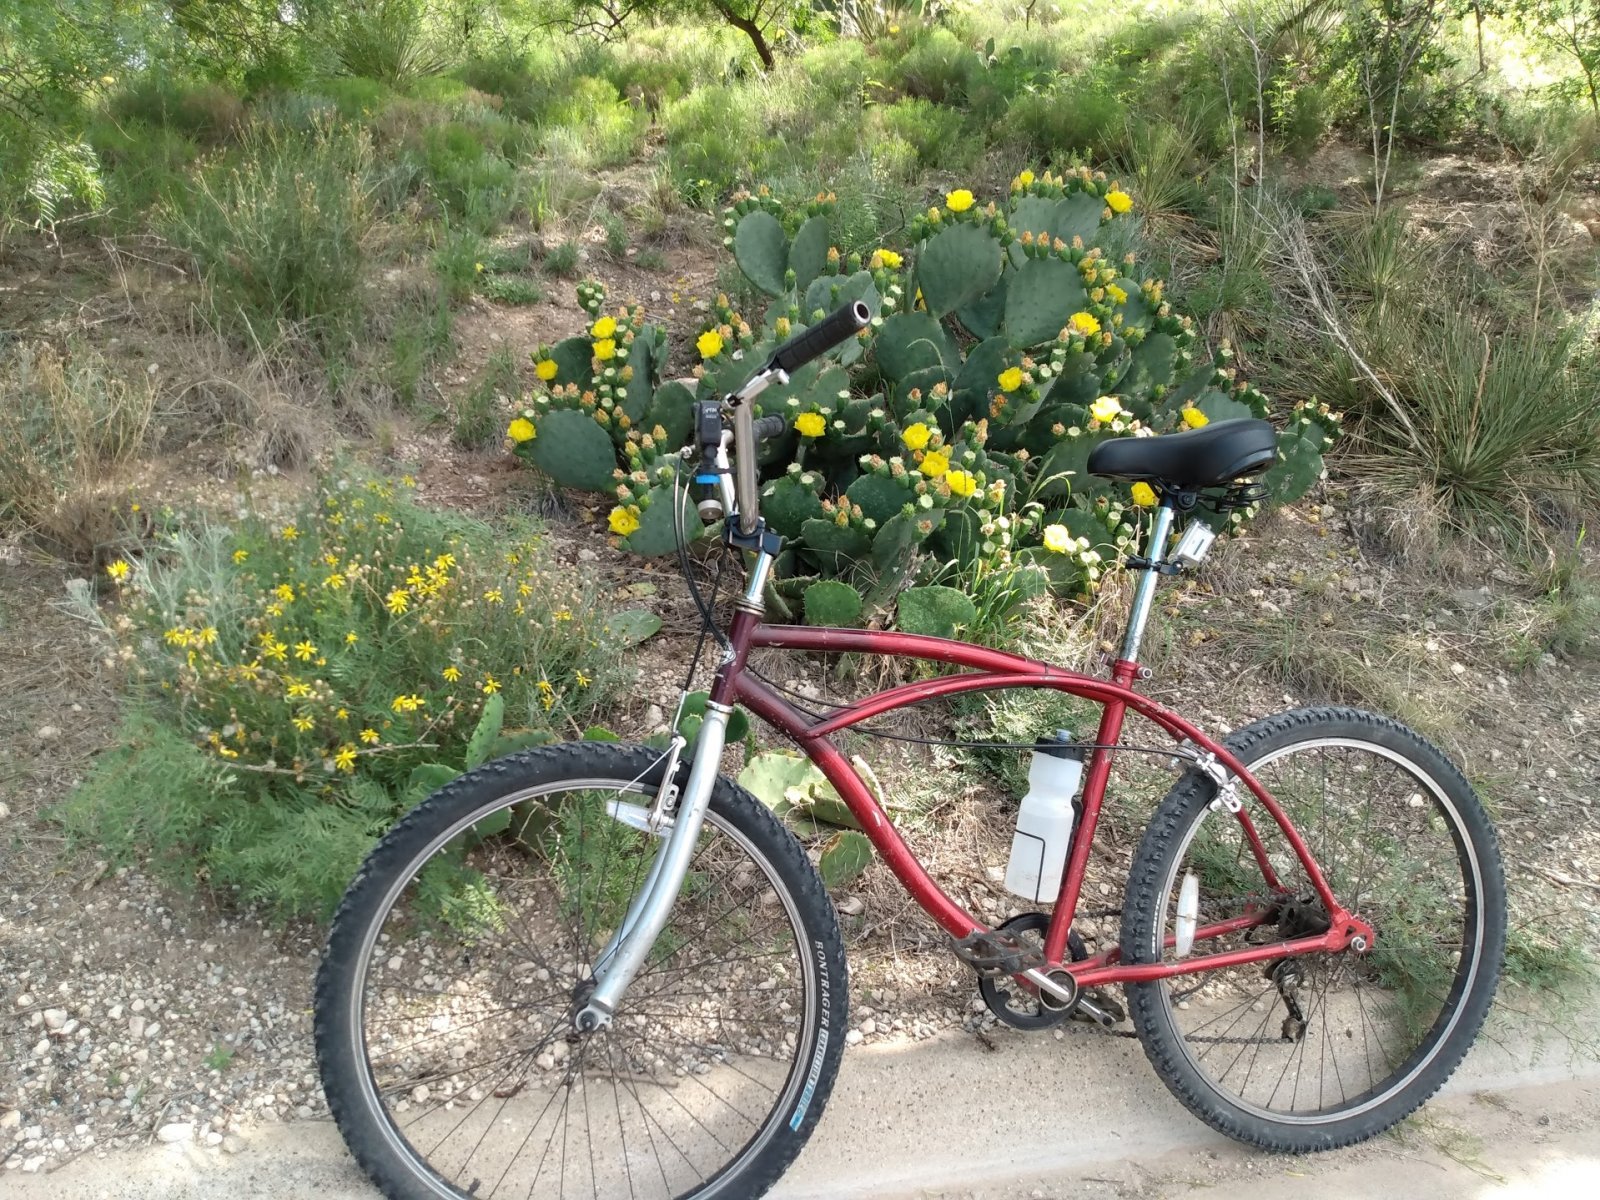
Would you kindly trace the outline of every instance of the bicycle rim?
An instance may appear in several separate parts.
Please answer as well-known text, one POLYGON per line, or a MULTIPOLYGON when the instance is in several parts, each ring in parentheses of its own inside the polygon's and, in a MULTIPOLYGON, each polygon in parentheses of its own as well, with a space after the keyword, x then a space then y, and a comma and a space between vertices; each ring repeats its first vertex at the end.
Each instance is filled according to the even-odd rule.
POLYGON ((646 810, 634 803, 618 821, 606 809, 643 786, 604 779, 578 779, 521 791, 443 831, 400 872, 366 933, 353 1015, 364 1046, 366 1101, 384 1117, 384 1137, 446 1196, 712 1196, 767 1144, 799 1094, 817 1015, 817 988, 799 911, 773 866, 723 814, 709 813, 671 919, 605 1030, 579 1037, 570 1026, 594 967, 648 874, 658 838, 636 826, 646 810))
MULTIPOLYGON (((1409 1088, 1443 1051, 1462 1016, 1464 999, 1483 971, 1485 874, 1456 798, 1446 786, 1399 751, 1357 737, 1315 737, 1268 752, 1250 764, 1252 772, 1284 807, 1340 902, 1373 924, 1376 936, 1371 954, 1314 954, 1170 979, 1159 994, 1182 1054, 1213 1090, 1249 1114, 1280 1124, 1316 1125, 1369 1112, 1409 1088)), ((1236 816, 1219 806, 1199 808, 1170 861, 1156 928, 1174 936, 1182 882, 1190 874, 1199 882, 1199 926, 1241 915, 1252 905, 1273 910, 1270 924, 1196 944, 1192 957, 1318 932, 1327 922, 1302 868, 1275 823, 1256 821, 1269 859, 1292 899, 1270 897, 1236 816)), ((1176 950, 1166 947, 1161 959, 1175 962, 1176 950)))

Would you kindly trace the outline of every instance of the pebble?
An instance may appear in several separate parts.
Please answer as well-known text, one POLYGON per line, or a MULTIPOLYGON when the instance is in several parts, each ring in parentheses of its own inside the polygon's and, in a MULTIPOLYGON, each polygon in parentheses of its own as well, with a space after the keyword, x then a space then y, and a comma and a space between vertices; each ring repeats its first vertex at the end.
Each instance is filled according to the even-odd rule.
POLYGON ((222 1151, 233 1156, 242 1152, 247 1148, 244 1139, 236 1135, 231 1134, 222 1136, 221 1143, 222 1151))
POLYGON ((40 727, 37 731, 36 737, 41 741, 53 741, 61 736, 62 731, 59 727, 47 724, 40 727))
POLYGON ((860 1044, 863 1040, 864 1035, 860 1029, 851 1029, 846 1034, 845 1041, 847 1046, 854 1046, 860 1044))
POLYGON ((128 1027, 129 1035, 133 1038, 138 1039, 144 1036, 147 1023, 145 1018, 141 1015, 135 1015, 129 1019, 128 1027))
POLYGON ((225 1139, 222 1134, 214 1130, 207 1132, 204 1137, 205 1144, 213 1147, 221 1145, 225 1139))
POLYGON ((182 1122, 184 1123, 171 1123, 161 1126, 157 1132, 157 1139, 162 1142, 170 1144, 192 1140, 194 1133, 194 1127, 192 1123, 182 1122))
POLYGON ((18 1127, 21 1122, 21 1114, 19 1110, 12 1109, 0 1115, 0 1129, 12 1129, 18 1127))
POLYGON ((43 1020, 47 1029, 60 1030, 67 1021, 67 1014, 64 1010, 51 1008, 44 1011, 43 1020))

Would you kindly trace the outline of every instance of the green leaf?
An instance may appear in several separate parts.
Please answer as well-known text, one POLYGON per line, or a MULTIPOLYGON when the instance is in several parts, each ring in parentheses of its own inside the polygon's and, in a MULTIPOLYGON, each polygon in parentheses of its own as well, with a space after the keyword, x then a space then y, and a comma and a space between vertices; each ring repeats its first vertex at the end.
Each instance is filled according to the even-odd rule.
POLYGON ((804 620, 810 626, 852 626, 859 620, 863 601, 855 588, 839 580, 823 580, 812 584, 804 593, 804 620))
POLYGON ((478 723, 467 744, 465 766, 469 771, 488 761, 490 748, 499 737, 503 725, 504 713, 504 701, 499 693, 488 696, 478 723))
POLYGON ((597 725, 586 728, 581 735, 581 740, 592 742, 621 742, 621 738, 618 734, 602 726, 597 725))
POLYGON ((818 869, 826 887, 834 891, 849 884, 863 873, 872 860, 873 855, 871 843, 862 832, 842 831, 833 836, 824 846, 818 862, 818 869))
POLYGON ((424 763, 413 768, 408 781, 408 800, 412 803, 419 802, 458 778, 462 772, 454 767, 439 763, 424 763))
POLYGON ((788 255, 787 239, 778 220, 765 210, 757 209, 744 215, 737 225, 734 237, 733 254, 741 270, 752 283, 770 295, 780 295, 784 290, 784 278, 788 255))
POLYGON ((803 294, 814 279, 820 275, 826 265, 830 238, 829 222, 826 216, 819 214, 808 219, 800 228, 796 234, 788 253, 788 267, 795 272, 795 289, 803 294))
POLYGON ((941 317, 980 298, 992 288, 1000 276, 1002 249, 999 243, 986 229, 971 224, 956 224, 942 230, 924 244, 917 263, 917 275, 927 311, 935 317, 941 317))
POLYGON ((897 625, 902 631, 949 638, 954 636, 959 628, 970 625, 976 620, 976 609, 969 596, 952 588, 934 585, 910 588, 900 594, 897 625))
POLYGON ((662 619, 654 613, 644 609, 632 609, 613 614, 606 622, 606 626, 624 647, 636 645, 648 639, 662 628, 662 619))

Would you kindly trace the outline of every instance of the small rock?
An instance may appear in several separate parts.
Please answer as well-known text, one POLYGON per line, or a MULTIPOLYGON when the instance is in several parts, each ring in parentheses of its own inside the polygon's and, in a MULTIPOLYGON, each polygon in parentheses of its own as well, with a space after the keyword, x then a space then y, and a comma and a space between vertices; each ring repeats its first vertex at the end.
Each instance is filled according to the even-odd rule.
POLYGON ((861 1043, 864 1035, 859 1029, 852 1029, 847 1032, 845 1040, 847 1046, 854 1046, 861 1043))
POLYGON ((47 724, 40 727, 37 731, 36 735, 39 741, 53 741, 61 736, 62 731, 59 727, 47 724))
POLYGON ((224 1135, 220 1142, 224 1152, 231 1155, 239 1154, 246 1149, 246 1144, 242 1138, 234 1134, 224 1135))
POLYGON ((64 1010, 51 1008, 44 1011, 43 1016, 44 1025, 47 1029, 56 1030, 61 1029, 67 1020, 67 1014, 64 1010))
POLYGON ((224 1140, 224 1135, 212 1129, 205 1134, 204 1140, 207 1145, 213 1147, 221 1145, 224 1140))
POLYGON ((135 1039, 142 1038, 144 1035, 147 1023, 146 1019, 141 1015, 135 1015, 130 1018, 128 1026, 129 1035, 135 1039))
POLYGON ((664 723, 664 711, 658 704, 651 704, 646 711, 644 721, 646 731, 653 731, 664 723))
POLYGON ((157 1140, 169 1144, 188 1141, 192 1139, 194 1134, 194 1127, 192 1123, 183 1122, 164 1125, 157 1131, 157 1140))
POLYGON ((838 910, 842 915, 855 916, 862 914, 865 910, 865 903, 859 896, 847 895, 840 900, 837 905, 838 910))
POLYGON ((870 1036, 877 1032, 877 1025, 875 1020, 871 1019, 864 1020, 860 1028, 863 1036, 870 1036))
POLYGON ((21 1114, 19 1110, 12 1109, 0 1115, 0 1129, 13 1129, 19 1127, 21 1120, 21 1114))
POLYGON ((23 1162, 21 1169, 26 1173, 36 1173, 42 1168, 46 1161, 45 1155, 36 1155, 28 1158, 23 1162))

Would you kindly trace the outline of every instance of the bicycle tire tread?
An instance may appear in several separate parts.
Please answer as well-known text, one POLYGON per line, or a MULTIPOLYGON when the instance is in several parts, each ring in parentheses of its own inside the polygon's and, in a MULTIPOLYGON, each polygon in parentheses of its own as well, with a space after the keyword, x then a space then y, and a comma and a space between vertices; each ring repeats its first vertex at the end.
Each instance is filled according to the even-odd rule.
MULTIPOLYGON (((342 1021, 347 1011, 346 974, 339 956, 357 946, 366 928, 361 911, 374 905, 373 890, 416 859, 418 837, 489 805, 540 771, 566 768, 575 776, 574 749, 614 759, 609 769, 619 778, 638 778, 647 785, 659 779, 663 756, 651 748, 613 743, 567 743, 526 749, 488 762, 441 787, 397 822, 366 857, 335 912, 314 991, 314 1038, 320 1075, 331 1114, 357 1164, 388 1200, 435 1200, 463 1193, 440 1180, 443 1190, 427 1187, 410 1170, 396 1169, 393 1148, 383 1141, 366 1106, 354 1097, 355 1082, 336 1050, 352 1040, 342 1021)), ((806 1114, 797 1130, 772 1115, 782 1128, 733 1176, 721 1176, 681 1196, 761 1196, 780 1179, 812 1135, 834 1085, 843 1051, 848 999, 848 970, 837 915, 819 875, 794 835, 751 793, 721 775, 713 786, 712 807, 740 829, 770 861, 793 898, 808 940, 820 945, 836 981, 827 990, 828 1009, 818 1011, 822 1027, 832 1031, 806 1114)))
MULTIPOLYGON (((1485 975, 1460 1002, 1468 1017, 1446 1035, 1451 1051, 1437 1054, 1410 1084, 1369 1112, 1330 1127, 1296 1127, 1292 1135, 1281 1124, 1254 1116, 1219 1098, 1216 1089, 1202 1084, 1160 1011, 1159 983, 1127 985, 1128 1011, 1150 1064, 1172 1093, 1192 1115, 1235 1140, 1275 1153, 1321 1152, 1363 1142, 1398 1123, 1430 1099, 1451 1076, 1477 1036, 1493 998, 1505 945, 1504 875, 1498 843, 1493 827, 1467 780, 1444 753, 1419 734, 1392 718, 1341 705, 1299 708, 1267 717, 1231 734, 1223 744, 1248 767, 1256 749, 1289 733, 1345 723, 1379 738, 1399 739, 1429 761, 1421 762, 1461 807, 1485 876, 1484 908, 1488 924, 1484 950, 1485 975)), ((1120 947, 1123 960, 1129 964, 1154 961, 1145 949, 1159 917, 1168 850, 1196 817, 1196 806, 1211 803, 1217 788, 1212 778, 1192 769, 1177 782, 1158 807, 1136 851, 1126 886, 1120 947)))

